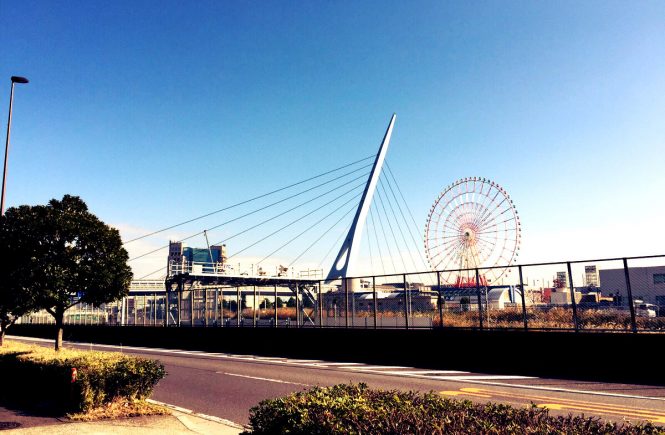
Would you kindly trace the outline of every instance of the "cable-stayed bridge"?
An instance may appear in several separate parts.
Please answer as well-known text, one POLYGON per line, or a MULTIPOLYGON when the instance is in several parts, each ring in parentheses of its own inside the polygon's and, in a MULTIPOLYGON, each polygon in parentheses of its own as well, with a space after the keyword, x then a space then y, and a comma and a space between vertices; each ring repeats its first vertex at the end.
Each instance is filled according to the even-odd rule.
MULTIPOLYGON (((257 196, 126 241, 127 247, 141 240, 158 237, 177 228, 225 215, 223 220, 179 239, 177 243, 204 239, 209 253, 208 261, 175 261, 170 257, 167 265, 144 275, 140 279, 162 276, 165 280, 172 320, 181 323, 183 301, 193 289, 221 289, 222 294, 250 287, 273 287, 274 301, 286 289, 295 296, 296 303, 311 304, 320 299, 322 287, 359 290, 362 285, 358 279, 346 279, 361 275, 359 261, 362 249, 364 263, 368 258, 370 273, 402 272, 428 269, 422 250, 422 242, 416 222, 394 174, 385 160, 397 116, 393 115, 376 154, 257 196), (292 245, 300 248, 286 265, 280 263, 273 274, 263 268, 292 245), (213 262, 211 246, 222 246, 244 240, 243 245, 231 250, 231 256, 213 262), (255 253, 250 269, 243 270, 239 262, 236 268, 235 259, 251 253, 255 253), (211 245, 210 237, 218 232, 226 233, 220 241, 211 245), (326 252, 317 263, 311 259, 313 253, 326 252), (308 266, 296 273, 299 264, 308 266)), ((135 263, 154 255, 165 257, 171 243, 134 255, 129 261, 135 263)), ((298 310, 305 319, 304 310, 298 310)), ((192 295, 188 303, 193 304, 192 295)))

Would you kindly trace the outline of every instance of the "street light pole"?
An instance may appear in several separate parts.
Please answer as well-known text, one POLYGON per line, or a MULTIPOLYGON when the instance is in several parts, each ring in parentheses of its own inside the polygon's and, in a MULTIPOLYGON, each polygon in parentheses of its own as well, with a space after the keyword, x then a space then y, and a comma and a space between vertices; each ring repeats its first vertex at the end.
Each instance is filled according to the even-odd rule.
POLYGON ((15 83, 24 84, 29 83, 28 79, 23 77, 13 76, 11 78, 11 85, 10 98, 8 120, 6 139, 5 153, 4 158, 3 178, 2 187, 2 193, 0 205, 0 215, 4 215, 5 207, 6 172, 7 172, 8 155, 10 139, 10 134, 12 115, 13 96, 14 88, 15 83))

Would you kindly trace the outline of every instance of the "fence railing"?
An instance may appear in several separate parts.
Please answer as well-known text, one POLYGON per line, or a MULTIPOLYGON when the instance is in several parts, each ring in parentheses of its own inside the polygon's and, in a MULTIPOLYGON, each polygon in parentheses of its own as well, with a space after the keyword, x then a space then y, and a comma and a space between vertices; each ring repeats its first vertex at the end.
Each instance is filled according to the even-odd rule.
MULTIPOLYGON (((529 264, 493 268, 495 273, 486 273, 490 268, 456 269, 436 271, 362 276, 329 282, 310 280, 301 284, 296 281, 266 285, 229 286, 208 284, 204 287, 193 281, 162 292, 135 292, 121 301, 104 306, 105 315, 68 311, 72 323, 120 325, 167 326, 330 328, 452 328, 640 332, 665 332, 665 255, 529 264)), ((44 316, 25 316, 21 322, 44 323, 44 316)))

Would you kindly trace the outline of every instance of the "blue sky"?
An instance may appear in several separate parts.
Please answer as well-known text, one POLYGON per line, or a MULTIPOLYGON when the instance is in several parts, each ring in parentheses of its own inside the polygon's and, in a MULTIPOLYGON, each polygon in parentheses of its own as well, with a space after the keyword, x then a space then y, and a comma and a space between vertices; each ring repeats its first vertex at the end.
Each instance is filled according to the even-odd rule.
MULTIPOLYGON (((502 185, 514 200, 523 222, 523 261, 536 261, 662 253, 665 242, 663 154, 665 141, 665 3, 661 1, 455 2, 320 1, 302 2, 68 1, 64 2, 4 0, 0 5, 0 76, 7 80, 0 88, 1 115, 6 117, 10 75, 25 75, 31 82, 16 89, 7 190, 8 205, 43 203, 67 193, 80 195, 100 218, 122 229, 125 237, 169 225, 375 153, 392 112, 398 115, 388 159, 421 229, 431 203, 445 186, 466 175, 488 177, 502 185)), ((205 227, 203 222, 147 241, 137 251, 205 227)))

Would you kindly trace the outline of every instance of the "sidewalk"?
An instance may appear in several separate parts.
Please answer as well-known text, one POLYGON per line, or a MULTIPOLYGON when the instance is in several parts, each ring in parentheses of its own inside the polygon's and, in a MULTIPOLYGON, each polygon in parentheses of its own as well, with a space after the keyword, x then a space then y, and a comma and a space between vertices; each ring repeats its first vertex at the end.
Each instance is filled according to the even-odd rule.
POLYGON ((171 415, 137 417, 111 420, 104 420, 92 422, 71 422, 62 419, 29 415, 16 410, 11 410, 0 407, 0 431, 9 434, 18 434, 35 435, 39 434, 58 435, 67 435, 71 434, 84 435, 95 434, 136 435, 139 430, 141 435, 164 434, 208 434, 237 435, 243 431, 239 428, 217 421, 173 410, 171 415))

